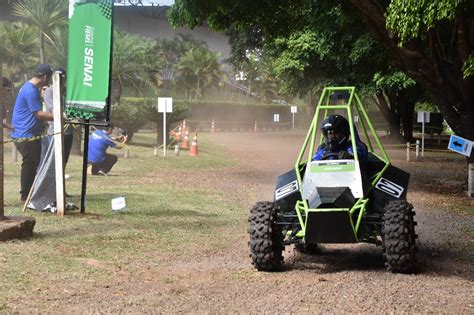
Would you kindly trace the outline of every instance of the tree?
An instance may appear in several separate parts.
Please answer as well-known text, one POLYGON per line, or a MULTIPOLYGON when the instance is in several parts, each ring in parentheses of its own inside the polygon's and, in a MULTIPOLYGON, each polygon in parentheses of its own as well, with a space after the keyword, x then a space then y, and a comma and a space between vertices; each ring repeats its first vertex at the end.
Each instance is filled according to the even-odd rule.
POLYGON ((133 36, 127 33, 115 30, 113 54, 112 77, 112 103, 119 102, 122 94, 125 88, 129 88, 137 92, 141 92, 144 86, 155 87, 156 75, 162 66, 163 62, 162 57, 155 55, 155 42, 151 40, 137 36, 133 36))
POLYGON ((430 94, 448 123, 456 134, 474 140, 474 77, 472 67, 474 57, 473 53, 474 41, 474 2, 466 0, 409 1, 393 0, 387 5, 382 5, 379 1, 371 0, 350 0, 360 12, 366 23, 388 52, 391 64, 408 75, 430 94))
POLYGON ((279 44, 289 53, 282 57, 282 70, 289 74, 290 87, 301 86, 311 90, 312 85, 304 82, 316 82, 313 76, 338 78, 323 69, 344 70, 349 74, 341 78, 357 82, 369 81, 367 76, 354 76, 354 74, 371 74, 365 70, 378 71, 382 69, 377 61, 391 65, 405 73, 430 94, 451 127, 459 135, 474 139, 474 88, 474 58, 472 53, 473 41, 473 2, 465 0, 407 1, 398 0, 386 1, 369 0, 331 1, 277 0, 261 2, 234 1, 232 6, 223 1, 192 0, 177 0, 168 15, 175 25, 186 24, 193 27, 204 21, 216 29, 255 34, 254 41, 279 44), (363 30, 368 30, 378 41, 373 43, 373 37, 363 30), (379 60, 380 51, 387 55, 379 60), (282 38, 281 42, 275 41, 278 37, 282 38), (381 45, 384 49, 377 49, 381 45))
POLYGON ((5 66, 6 74, 9 77, 14 81, 19 82, 24 80, 24 74, 28 74, 29 70, 33 68, 37 60, 33 57, 33 53, 38 47, 37 37, 33 31, 32 27, 22 22, 14 22, 10 23, 4 23, 0 24, 0 33, 2 40, 0 62, 5 66))
POLYGON ((39 48, 40 56, 40 62, 45 64, 45 38, 52 43, 53 41, 51 33, 51 30, 56 26, 66 25, 68 17, 67 15, 68 5, 68 0, 44 0, 40 1, 36 0, 19 0, 13 4, 12 10, 12 14, 24 18, 28 24, 32 25, 38 29, 39 40, 40 44, 39 48))
POLYGON ((220 1, 204 2, 199 1, 177 0, 169 15, 175 25, 187 24, 191 26, 199 25, 200 21, 207 20, 210 26, 225 31, 230 37, 233 55, 231 59, 234 65, 241 59, 245 59, 248 51, 261 50, 268 59, 273 59, 272 65, 275 77, 282 81, 281 92, 288 95, 315 93, 314 87, 322 83, 335 84, 346 84, 362 86, 371 83, 373 74, 385 68, 384 54, 373 37, 369 34, 350 4, 346 2, 335 4, 331 1, 268 1, 264 3, 250 3, 239 1, 230 6, 220 1))
POLYGON ((177 81, 182 82, 186 92, 188 99, 197 99, 203 97, 205 89, 218 84, 219 80, 223 75, 223 73, 220 69, 220 64, 218 61, 218 52, 213 52, 203 47, 193 47, 186 51, 176 66, 177 76, 177 81))
POLYGON ((408 142, 413 142, 413 117, 415 104, 421 96, 421 92, 419 86, 405 74, 399 71, 393 71, 387 74, 377 73, 374 77, 376 88, 376 102, 380 111, 389 124, 389 135, 396 140, 400 137, 400 122, 402 123, 404 132, 404 139, 408 142))

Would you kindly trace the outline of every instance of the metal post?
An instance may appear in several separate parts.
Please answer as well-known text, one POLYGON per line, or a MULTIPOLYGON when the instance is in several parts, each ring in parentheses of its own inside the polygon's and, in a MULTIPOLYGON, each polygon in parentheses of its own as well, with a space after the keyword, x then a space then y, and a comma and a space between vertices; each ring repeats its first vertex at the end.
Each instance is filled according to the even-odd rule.
POLYGON ((166 157, 166 119, 167 103, 167 99, 165 99, 165 108, 163 112, 163 157, 166 157))
POLYGON ((179 146, 177 143, 174 147, 174 152, 175 156, 179 156, 179 146))
POLYGON ((215 125, 214 118, 211 123, 211 133, 214 133, 215 131, 215 125))
POLYGON ((406 145, 407 145, 406 156, 406 161, 409 162, 410 162, 410 142, 407 142, 406 145))
POLYGON ((124 159, 128 159, 129 157, 129 149, 128 148, 124 148, 124 159))
POLYGON ((4 110, 3 99, 0 99, 0 123, 2 124, 0 127, 0 221, 5 218, 4 215, 4 145, 3 140, 4 142, 3 136, 4 136, 3 132, 3 128, 4 110))
POLYGON ((89 132, 90 128, 89 124, 89 120, 85 120, 84 133, 84 139, 83 160, 83 166, 82 179, 81 200, 81 204, 80 213, 85 213, 85 202, 87 183, 87 176, 88 156, 88 152, 89 132))
POLYGON ((294 123, 295 125, 295 113, 292 113, 292 130, 293 132, 295 128, 294 123))
POLYGON ((468 197, 474 197, 474 163, 469 163, 468 166, 468 189, 467 193, 468 197))
POLYGON ((419 140, 416 140, 416 156, 417 160, 419 158, 419 154, 420 142, 419 140))
POLYGON ((15 145, 13 145, 12 148, 12 160, 15 164, 18 160, 18 151, 15 145))
POLYGON ((423 115, 422 130, 422 137, 421 152, 421 156, 424 157, 424 145, 425 129, 425 115, 423 115))
POLYGON ((65 206, 65 194, 64 171, 64 161, 63 138, 62 130, 63 126, 63 114, 61 88, 61 76, 59 72, 55 72, 53 75, 53 106, 54 128, 54 136, 55 172, 56 194, 57 215, 64 216, 65 206))

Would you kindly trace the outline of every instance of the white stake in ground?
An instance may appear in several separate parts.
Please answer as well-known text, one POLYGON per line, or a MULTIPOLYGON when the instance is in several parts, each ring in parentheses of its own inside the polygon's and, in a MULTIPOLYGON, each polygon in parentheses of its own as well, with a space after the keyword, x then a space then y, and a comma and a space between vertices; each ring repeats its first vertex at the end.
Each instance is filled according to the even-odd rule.
POLYGON ((162 112, 163 114, 163 157, 167 156, 166 155, 166 135, 167 131, 166 124, 166 114, 167 112, 171 113, 172 111, 172 98, 167 98, 159 97, 158 100, 158 106, 157 108, 158 112, 162 112))

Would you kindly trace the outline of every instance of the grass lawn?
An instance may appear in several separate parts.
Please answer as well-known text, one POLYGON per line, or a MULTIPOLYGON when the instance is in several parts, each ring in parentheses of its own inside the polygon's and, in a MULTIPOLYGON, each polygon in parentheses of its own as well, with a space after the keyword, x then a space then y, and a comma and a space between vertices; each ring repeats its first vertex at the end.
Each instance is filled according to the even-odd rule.
MULTIPOLYGON (((36 218, 34 237, 25 241, 0 242, 0 310, 8 309, 7 300, 19 298, 60 285, 65 288, 85 288, 91 283, 102 283, 113 277, 115 268, 139 269, 142 265, 166 263, 166 256, 190 256, 194 250, 211 251, 232 245, 232 239, 221 231, 229 229, 242 229, 242 225, 236 226, 235 221, 244 222, 248 211, 228 202, 222 192, 200 185, 185 188, 174 174, 213 171, 217 177, 219 171, 237 165, 219 148, 213 147, 204 134, 199 140, 200 148, 199 157, 190 157, 184 150, 178 158, 170 150, 166 158, 153 156, 153 146, 154 134, 140 133, 133 140, 141 145, 130 145, 130 158, 126 161, 117 150, 119 160, 108 177, 88 176, 86 215, 78 211, 68 212, 64 218, 48 213, 29 211, 22 214, 19 196, 21 156, 16 164, 11 161, 11 143, 5 146, 5 179, 4 183, 6 210, 6 215, 28 215, 36 218), (126 197, 127 209, 121 212, 111 212, 111 198, 121 195, 126 197), (223 235, 217 239, 216 234, 223 235)), ((71 156, 66 172, 72 176, 67 182, 67 191, 74 195, 73 202, 80 206, 81 172, 82 157, 71 156)))

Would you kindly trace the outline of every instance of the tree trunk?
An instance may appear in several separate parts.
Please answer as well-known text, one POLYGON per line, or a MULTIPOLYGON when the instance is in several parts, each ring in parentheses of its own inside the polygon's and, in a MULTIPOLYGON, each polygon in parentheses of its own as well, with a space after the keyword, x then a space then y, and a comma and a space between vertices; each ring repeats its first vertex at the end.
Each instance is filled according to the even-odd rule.
POLYGON ((42 32, 40 31, 39 37, 40 41, 40 63, 43 64, 45 63, 45 53, 44 40, 44 36, 42 32))
POLYGON ((413 135, 413 117, 415 102, 410 100, 410 99, 407 95, 408 92, 406 90, 402 90, 396 94, 391 98, 391 101, 397 109, 399 120, 402 124, 403 132, 403 136, 406 142, 410 142, 410 143, 414 142, 413 135))
POLYGON ((398 114, 389 106, 382 90, 378 90, 376 94, 376 103, 382 115, 385 119, 389 125, 389 138, 399 141, 401 140, 400 127, 400 118, 398 114))

